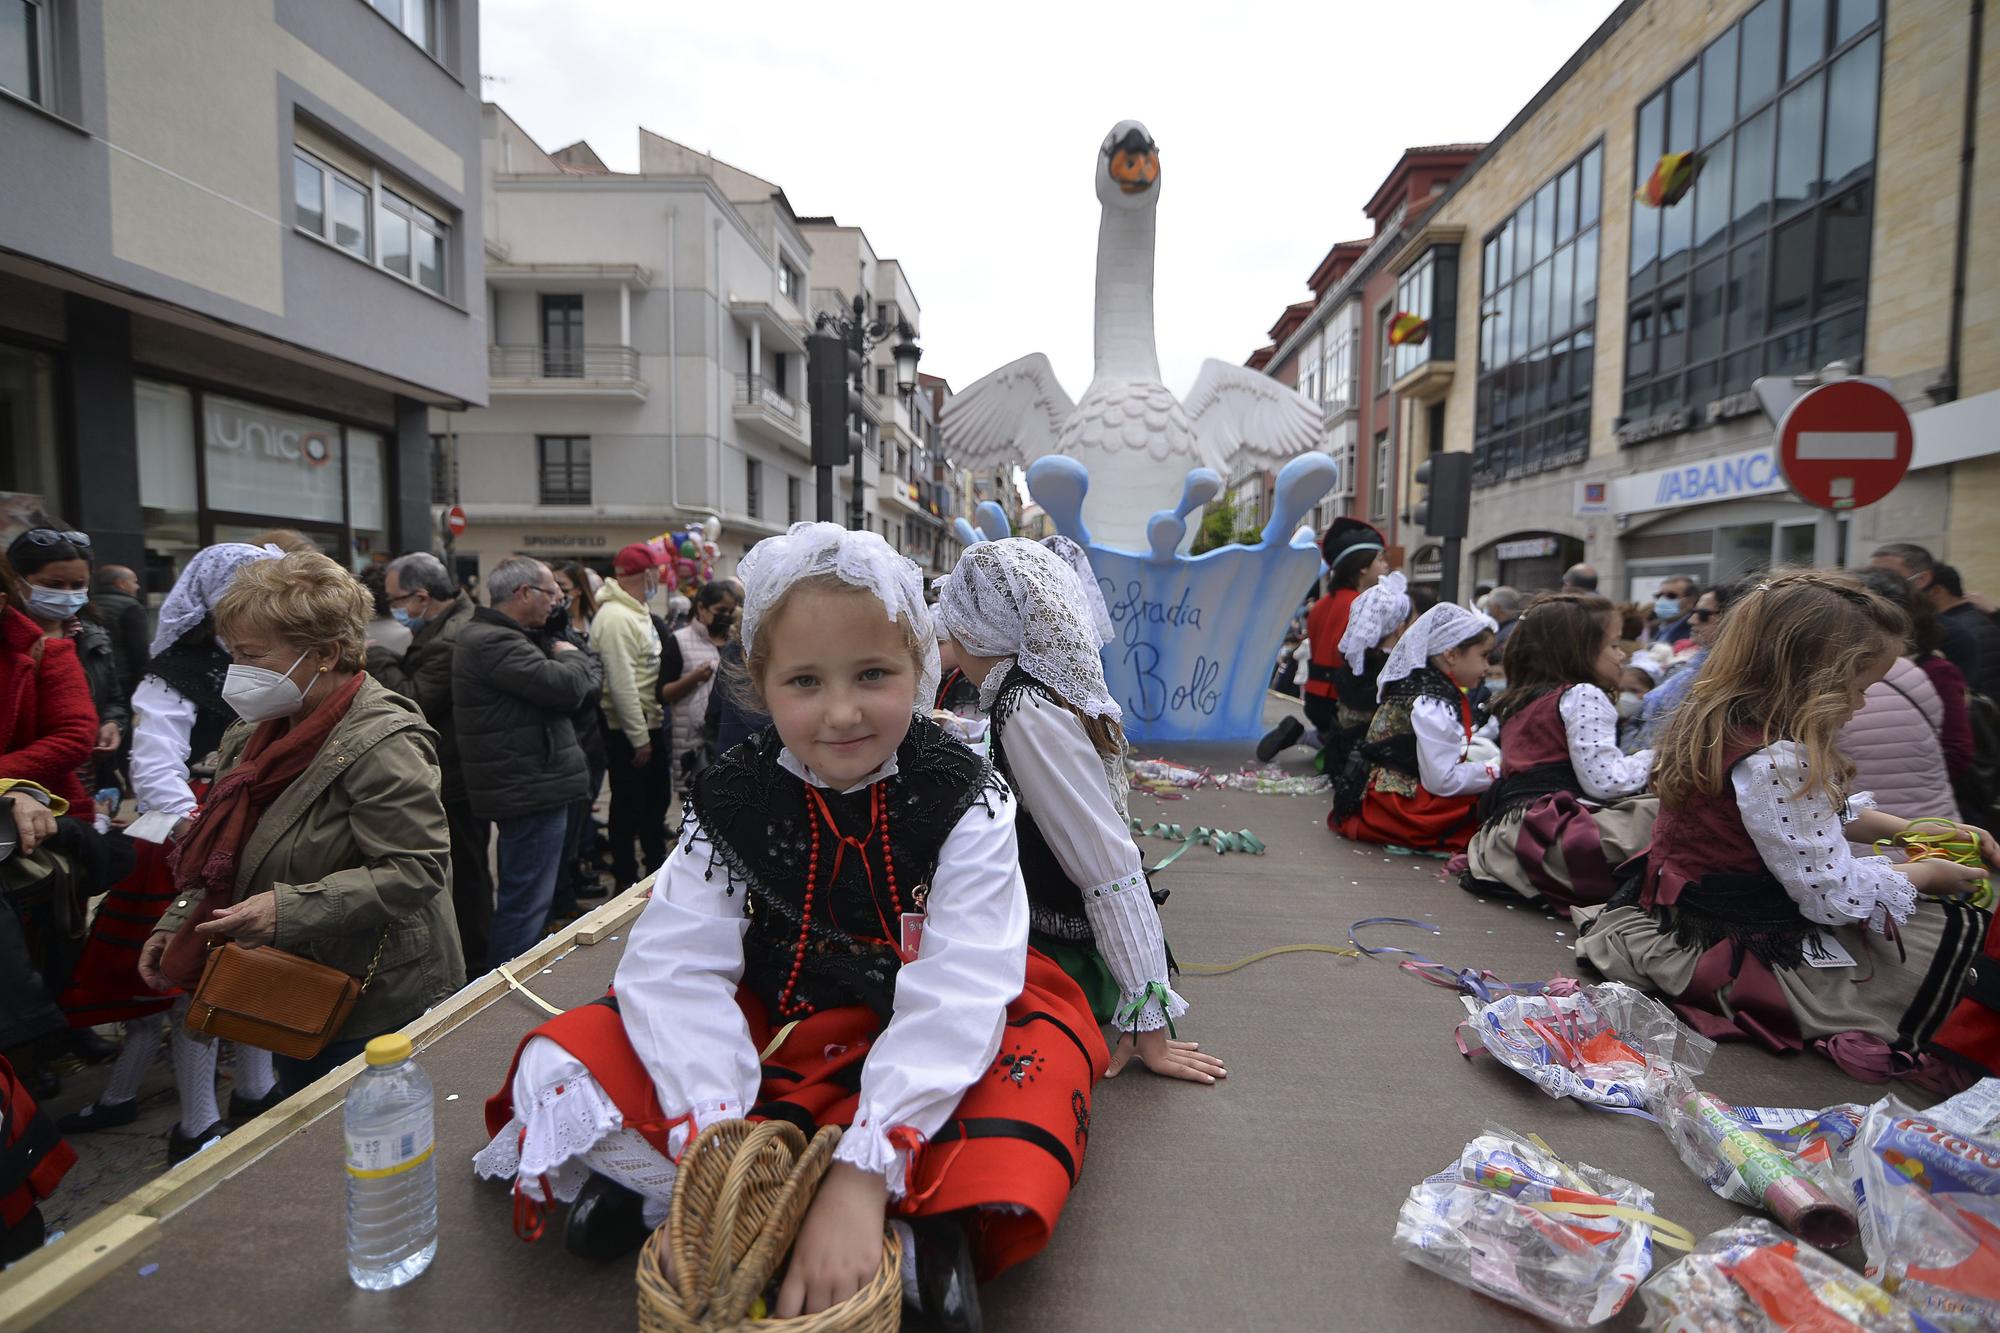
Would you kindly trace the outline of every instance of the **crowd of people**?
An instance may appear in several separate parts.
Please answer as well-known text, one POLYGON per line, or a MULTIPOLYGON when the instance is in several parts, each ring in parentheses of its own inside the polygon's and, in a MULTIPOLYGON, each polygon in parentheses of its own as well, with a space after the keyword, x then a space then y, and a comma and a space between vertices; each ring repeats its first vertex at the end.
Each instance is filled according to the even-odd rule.
POLYGON ((1706 1036, 1754 1040, 1775 1051, 1817 1050, 1868 1082, 1900 1077, 1941 1093, 2000 1072, 2000 937, 1988 934, 2000 848, 1988 832, 2000 789, 2000 709, 1987 687, 2000 663, 2000 626, 1954 571, 1914 544, 1883 545, 1860 570, 1773 570, 1710 589, 1682 574, 1660 580, 1650 609, 1599 596, 1595 570, 1573 566, 1560 589, 1527 598, 1505 586, 1484 592, 1475 606, 1416 606, 1400 574, 1386 570, 1381 533, 1343 517, 1325 535, 1326 591, 1308 606, 1295 654, 1305 721, 1289 717, 1259 743, 1262 760, 1307 743, 1333 783, 1328 826, 1342 837, 1440 857, 1466 891, 1537 904, 1576 923, 1579 954, 1599 975, 1655 991, 1706 1036))
MULTIPOLYGON (((874 1276, 885 1220, 903 1238, 905 1295, 943 1329, 978 1328, 976 1285, 1043 1247, 1081 1170, 1095 1082, 1130 1066, 1198 1085, 1227 1077, 1221 1060, 1179 1034, 1187 1014, 1127 805, 1127 745, 1101 660, 1111 626, 1085 551, 1063 538, 977 543, 933 589, 877 535, 805 523, 756 545, 733 578, 664 604, 654 548, 620 550, 608 575, 517 555, 493 566, 477 599, 429 552, 412 552, 355 576, 290 532, 206 548, 188 560, 151 618, 128 570, 95 567, 87 534, 40 527, 14 539, 0 574, 0 859, 10 911, 0 914, 0 1080, 10 1144, 33 1141, 35 1167, 4 1197, 9 1255, 40 1243, 37 1202, 61 1179, 69 1135, 132 1123, 139 1083, 166 1041, 180 1110, 168 1156, 190 1155, 542 938, 589 897, 652 877, 609 994, 530 1033, 490 1101, 478 1174, 510 1182, 517 1231, 535 1237, 558 1206, 567 1249, 603 1260, 629 1254, 665 1214, 681 1154, 703 1128, 744 1116, 848 1127, 788 1264, 775 1313, 825 1310, 874 1276), (191 1002, 233 946, 266 946, 359 982, 360 997, 309 1055, 234 1045, 228 1110, 217 1102, 217 1051, 191 1002), (102 1094, 56 1126, 34 1112, 61 1055, 113 1064, 102 1094)), ((1952 570, 1913 545, 1885 546, 1859 571, 1773 571, 1717 588, 1663 578, 1649 608, 1613 603, 1581 565, 1553 592, 1486 589, 1473 607, 1432 602, 1388 563, 1381 533, 1344 517, 1324 534, 1325 591, 1304 610, 1285 679, 1303 707, 1258 745, 1264 760, 1303 743, 1333 782, 1328 827, 1341 837, 1444 858, 1464 889, 1537 904, 1577 923, 1579 955, 1601 975, 1656 991, 1705 1034, 1823 1052, 1857 1077, 1952 1089, 2000 1066, 1987 874, 2000 852, 1985 829, 2000 789, 1999 628, 1952 570)))

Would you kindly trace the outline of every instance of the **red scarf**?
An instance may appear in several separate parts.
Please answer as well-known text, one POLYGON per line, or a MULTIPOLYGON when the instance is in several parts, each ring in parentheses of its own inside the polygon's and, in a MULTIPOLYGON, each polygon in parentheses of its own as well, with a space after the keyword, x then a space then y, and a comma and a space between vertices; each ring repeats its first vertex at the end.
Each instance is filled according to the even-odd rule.
POLYGON ((303 719, 279 718, 258 724, 235 766, 212 787, 185 837, 176 842, 167 855, 177 893, 201 897, 170 941, 160 964, 160 974, 178 985, 191 988, 201 977, 207 941, 193 929, 221 912, 233 899, 238 859, 264 811, 311 765, 328 737, 347 712, 365 677, 361 672, 303 719))

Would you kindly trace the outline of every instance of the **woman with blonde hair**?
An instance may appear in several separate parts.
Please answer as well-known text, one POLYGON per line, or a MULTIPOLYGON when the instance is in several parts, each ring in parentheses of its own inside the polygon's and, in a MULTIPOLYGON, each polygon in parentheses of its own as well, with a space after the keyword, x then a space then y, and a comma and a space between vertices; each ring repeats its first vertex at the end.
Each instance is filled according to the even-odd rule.
POLYGON ((464 984, 464 970, 449 894, 449 838, 438 786, 434 735, 412 703, 364 674, 362 656, 370 600, 361 585, 334 561, 315 552, 243 565, 213 608, 214 629, 232 655, 221 694, 241 720, 222 740, 215 783, 171 856, 178 895, 141 951, 139 974, 157 990, 194 984, 210 941, 273 946, 367 980, 362 994, 336 1038, 312 1061, 276 1058, 280 1086, 288 1095, 358 1053, 370 1038, 400 1027, 464 984))
MULTIPOLYGON (((1779 1052, 1812 1045, 1857 1077, 1876 1082, 1898 1075, 1932 1089, 1951 1089, 2000 1070, 2000 1018, 1973 987, 1990 920, 1965 896, 1988 871, 1936 858, 1895 864, 1885 855, 1854 855, 1848 842, 1902 841, 1909 823, 1872 808, 1872 797, 1847 791, 1853 770, 1836 745, 1841 730, 1900 653, 1908 625, 1903 611, 1844 574, 1805 572, 1773 576, 1747 593, 1727 618, 1689 697, 1676 712, 1652 768, 1662 807, 1647 852, 1621 869, 1622 885, 1604 909, 1572 908, 1585 927, 1577 951, 1609 978, 1658 991, 1693 1025, 1711 1038, 1750 1037, 1779 1052)), ((1958 835, 1978 846, 1988 864, 2000 863, 2000 849, 1985 831, 1962 826, 1958 835)))

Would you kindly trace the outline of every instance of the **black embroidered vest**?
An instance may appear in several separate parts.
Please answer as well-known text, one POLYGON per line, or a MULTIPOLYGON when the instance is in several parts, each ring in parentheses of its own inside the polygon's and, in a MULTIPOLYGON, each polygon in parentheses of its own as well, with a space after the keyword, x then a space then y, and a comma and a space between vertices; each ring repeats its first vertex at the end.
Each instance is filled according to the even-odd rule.
MULTIPOLYGON (((772 727, 729 750, 697 778, 685 801, 710 849, 709 875, 725 873, 731 895, 741 889, 748 918, 743 984, 763 1001, 773 1023, 800 1016, 799 1003, 814 1011, 863 1004, 887 1019, 900 963, 895 947, 899 926, 879 832, 867 839, 866 862, 851 847, 840 857, 839 875, 833 873, 841 841, 826 825, 804 782, 779 765, 782 743, 772 727), (819 824, 818 875, 810 921, 804 923, 806 950, 788 1013, 780 1008, 799 942, 815 819, 819 824)), ((997 818, 991 796, 1005 792, 988 763, 920 716, 896 754, 896 773, 881 782, 900 910, 915 912, 917 895, 932 882, 945 838, 975 803, 997 818)), ((873 786, 842 794, 818 788, 843 836, 858 838, 869 832, 873 786)))
POLYGON ((211 621, 205 620, 182 635, 174 644, 150 660, 145 674, 156 677, 194 704, 198 714, 190 738, 189 762, 197 765, 216 750, 227 727, 237 716, 221 695, 231 658, 214 637, 211 621))
MULTIPOLYGON (((1021 871, 1027 888, 1031 934, 1065 943, 1094 945, 1094 935, 1085 910, 1081 887, 1071 881, 1039 829, 1025 802, 1016 811, 1016 831, 1021 871)), ((1014 780, 1006 757, 1005 738, 1007 723, 1030 691, 1057 707, 1063 707, 1059 696, 1017 666, 1005 678, 990 711, 993 764, 1012 786, 1014 780)))

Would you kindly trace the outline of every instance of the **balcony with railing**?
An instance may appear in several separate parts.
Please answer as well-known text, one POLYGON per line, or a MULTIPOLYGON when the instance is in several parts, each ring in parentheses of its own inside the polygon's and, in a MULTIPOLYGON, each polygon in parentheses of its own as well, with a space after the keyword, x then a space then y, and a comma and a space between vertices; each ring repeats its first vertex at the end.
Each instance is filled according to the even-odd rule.
POLYGON ((810 456, 810 436, 806 405, 792 399, 762 375, 736 374, 731 413, 738 424, 781 446, 790 448, 804 456, 810 456))
POLYGON ((646 399, 650 387, 639 377, 639 355, 635 347, 620 345, 530 345, 489 345, 489 391, 495 396, 612 398, 646 399))

